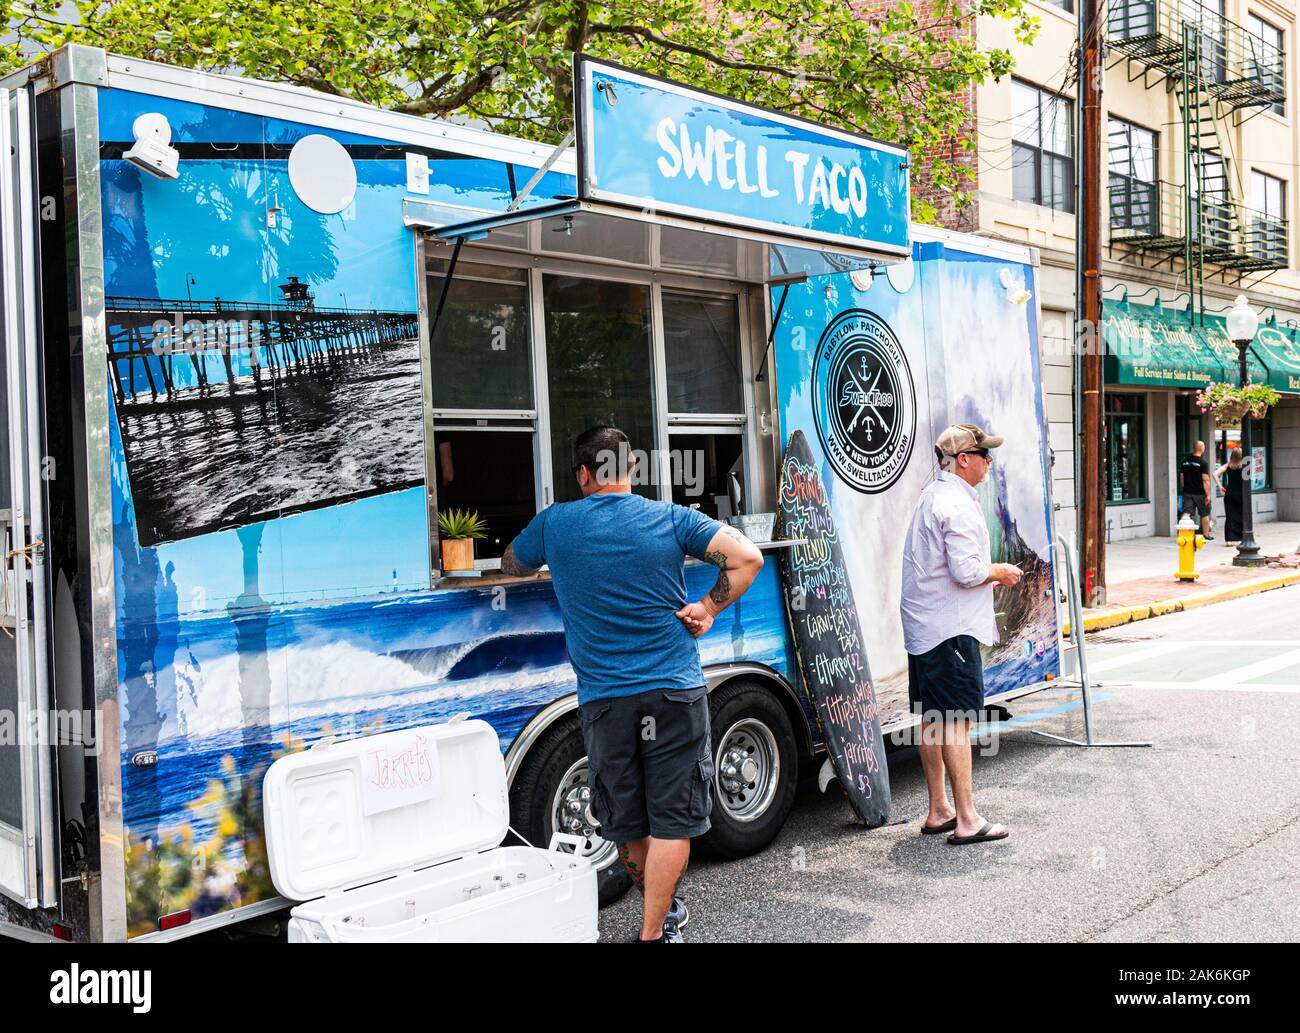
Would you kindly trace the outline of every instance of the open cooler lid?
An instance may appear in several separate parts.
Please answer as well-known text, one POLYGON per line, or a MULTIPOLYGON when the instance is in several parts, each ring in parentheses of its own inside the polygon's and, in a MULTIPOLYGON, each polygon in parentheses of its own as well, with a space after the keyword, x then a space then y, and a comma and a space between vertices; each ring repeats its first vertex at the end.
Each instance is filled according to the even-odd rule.
POLYGON ((309 749, 274 761, 264 780, 263 804, 269 865, 275 889, 286 898, 303 901, 496 846, 508 832, 509 806, 504 764, 496 731, 482 720, 454 720, 448 723, 362 737, 340 742, 325 740, 309 749))

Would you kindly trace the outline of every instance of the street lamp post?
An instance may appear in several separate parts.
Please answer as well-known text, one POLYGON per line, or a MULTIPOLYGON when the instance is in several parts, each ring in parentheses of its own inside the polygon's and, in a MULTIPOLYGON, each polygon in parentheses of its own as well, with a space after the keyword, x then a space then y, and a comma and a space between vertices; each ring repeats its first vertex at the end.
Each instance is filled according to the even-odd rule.
MULTIPOLYGON (((1263 562, 1259 555, 1260 548, 1254 539, 1252 489, 1253 463, 1251 435, 1251 416, 1247 410, 1241 417, 1241 444, 1243 456, 1242 487, 1242 538, 1232 564, 1239 566, 1259 566, 1263 562)), ((1238 348, 1239 372, 1239 386, 1245 388, 1248 383, 1247 354, 1258 328, 1259 314, 1251 308, 1245 295, 1238 295, 1232 308, 1226 315, 1227 333, 1238 348)))

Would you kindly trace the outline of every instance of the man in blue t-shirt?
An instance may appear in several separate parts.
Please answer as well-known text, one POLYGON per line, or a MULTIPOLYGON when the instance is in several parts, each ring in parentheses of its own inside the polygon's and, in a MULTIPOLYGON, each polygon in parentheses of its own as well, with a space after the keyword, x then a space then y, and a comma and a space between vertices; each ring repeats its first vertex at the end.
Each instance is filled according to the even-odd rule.
POLYGON ((603 425, 584 432, 575 440, 573 469, 585 498, 545 508, 512 542, 502 560, 502 573, 520 577, 548 564, 563 619, 569 656, 575 671, 594 812, 605 838, 617 843, 621 860, 645 900, 641 941, 679 942, 686 906, 674 895, 689 858, 690 839, 709 830, 713 768, 707 694, 695 639, 708 632, 716 615, 745 592, 764 563, 760 551, 740 533, 690 508, 646 499, 631 491, 634 461, 625 433, 603 425), (702 600, 687 602, 684 567, 688 555, 719 567, 717 583, 702 600))

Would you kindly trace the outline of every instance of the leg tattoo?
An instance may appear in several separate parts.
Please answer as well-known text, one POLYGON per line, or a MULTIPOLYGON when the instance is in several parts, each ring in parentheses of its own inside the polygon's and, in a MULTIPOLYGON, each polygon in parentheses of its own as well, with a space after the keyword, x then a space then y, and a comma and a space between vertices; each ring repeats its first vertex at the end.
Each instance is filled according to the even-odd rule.
POLYGON ((628 843, 619 843, 617 847, 620 858, 624 867, 638 891, 644 895, 644 889, 645 875, 642 869, 631 856, 628 843))

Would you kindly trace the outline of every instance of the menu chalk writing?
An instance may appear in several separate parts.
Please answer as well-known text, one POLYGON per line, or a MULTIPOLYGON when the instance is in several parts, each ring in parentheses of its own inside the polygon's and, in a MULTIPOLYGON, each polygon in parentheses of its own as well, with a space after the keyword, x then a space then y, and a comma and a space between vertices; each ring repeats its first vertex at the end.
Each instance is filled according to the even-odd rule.
POLYGON ((782 568, 787 606, 803 684, 835 770, 857 816, 869 827, 881 825, 888 819, 891 800, 879 711, 857 610, 825 487, 805 435, 796 429, 790 437, 783 463, 779 504, 781 538, 806 539, 806 543, 782 551, 782 568))

